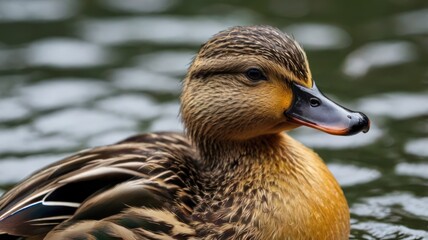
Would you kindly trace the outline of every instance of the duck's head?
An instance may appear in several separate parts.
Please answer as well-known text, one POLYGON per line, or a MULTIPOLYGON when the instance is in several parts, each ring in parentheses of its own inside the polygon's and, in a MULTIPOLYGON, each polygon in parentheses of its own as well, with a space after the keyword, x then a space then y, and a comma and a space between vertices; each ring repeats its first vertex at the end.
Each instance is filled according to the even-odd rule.
POLYGON ((221 32, 215 35, 202 46, 190 67, 185 80, 181 99, 182 103, 181 113, 183 121, 188 132, 192 138, 206 137, 218 139, 237 140, 245 140, 262 135, 273 134, 305 125, 334 135, 352 135, 361 131, 366 132, 369 128, 369 120, 364 114, 344 108, 324 96, 318 89, 313 81, 306 56, 303 50, 295 40, 275 28, 264 26, 253 26, 249 27, 235 27, 221 32))

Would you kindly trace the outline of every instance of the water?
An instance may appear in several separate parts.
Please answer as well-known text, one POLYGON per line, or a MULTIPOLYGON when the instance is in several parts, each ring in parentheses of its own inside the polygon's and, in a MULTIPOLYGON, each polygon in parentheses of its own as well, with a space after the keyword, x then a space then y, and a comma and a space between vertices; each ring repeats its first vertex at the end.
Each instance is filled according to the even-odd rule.
POLYGON ((162 130, 181 130, 182 126, 177 119, 180 82, 191 59, 201 43, 218 31, 233 25, 254 24, 269 24, 293 34, 306 49, 317 85, 331 96, 348 106, 366 112, 374 123, 370 132, 351 137, 337 137, 302 128, 290 134, 315 149, 324 158, 344 189, 352 214, 352 239, 428 239, 428 68, 428 5, 425 0, 395 1, 309 1, 235 1, 125 0, 104 0, 94 1, 72 0, 0 0, 0 189, 5 190, 35 170, 83 148, 111 143, 138 132, 162 130))

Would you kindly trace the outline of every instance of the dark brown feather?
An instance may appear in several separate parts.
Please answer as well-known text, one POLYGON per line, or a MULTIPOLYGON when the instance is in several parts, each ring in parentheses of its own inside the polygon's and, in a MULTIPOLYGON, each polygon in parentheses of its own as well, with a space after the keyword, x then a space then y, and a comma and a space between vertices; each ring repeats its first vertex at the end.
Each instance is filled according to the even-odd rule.
POLYGON ((132 207, 159 209, 186 209, 185 213, 177 213, 182 216, 189 215, 189 210, 195 203, 193 196, 198 194, 197 172, 190 170, 195 168, 195 160, 194 151, 185 138, 178 134, 167 133, 148 134, 132 137, 115 145, 91 149, 65 159, 40 171, 24 182, 29 184, 19 185, 7 193, 0 201, 1 210, 0 215, 0 231, 7 231, 11 234, 26 236, 37 234, 45 234, 58 224, 65 221, 61 226, 70 226, 84 220, 101 220, 121 213, 132 207), (50 206, 37 205, 36 213, 27 211, 37 202, 42 199, 47 203, 53 203, 62 202, 54 209, 50 206), (56 217, 60 213, 64 211, 70 216, 65 219, 46 220, 56 217), (70 207, 66 204, 76 204, 76 207, 70 207), (38 196, 32 200, 28 201, 29 197, 38 196), (50 208, 56 212, 49 211, 50 208))

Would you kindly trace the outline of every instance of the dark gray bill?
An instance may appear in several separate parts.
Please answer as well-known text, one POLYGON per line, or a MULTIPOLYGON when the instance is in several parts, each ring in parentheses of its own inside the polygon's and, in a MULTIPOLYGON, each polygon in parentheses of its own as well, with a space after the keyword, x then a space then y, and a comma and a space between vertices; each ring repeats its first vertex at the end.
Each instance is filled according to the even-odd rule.
POLYGON ((361 132, 368 133, 370 126, 370 122, 367 116, 360 112, 355 112, 341 106, 329 99, 320 92, 314 83, 311 89, 292 83, 293 98, 293 102, 291 107, 284 114, 292 121, 299 124, 308 126, 335 135, 352 135, 361 132))

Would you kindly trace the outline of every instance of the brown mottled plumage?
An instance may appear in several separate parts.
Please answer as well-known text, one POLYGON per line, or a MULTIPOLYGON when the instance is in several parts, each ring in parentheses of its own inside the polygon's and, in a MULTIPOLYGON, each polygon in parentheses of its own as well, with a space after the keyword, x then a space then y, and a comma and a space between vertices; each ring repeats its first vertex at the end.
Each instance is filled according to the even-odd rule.
MULTIPOLYGON (((310 73, 306 61, 306 57, 300 46, 291 38, 278 30, 268 26, 258 27, 254 32, 255 28, 243 27, 236 27, 219 33, 215 35, 201 47, 197 57, 200 59, 225 59, 233 57, 254 56, 262 57, 266 60, 275 62, 294 74, 299 80, 309 81, 310 73)), ((227 65, 219 69, 224 71, 227 65)), ((196 71, 201 69, 192 69, 196 71)))
MULTIPOLYGON (((300 87, 304 91, 315 91, 305 53, 295 41, 275 28, 264 26, 248 27, 235 27, 219 33, 204 44, 189 69, 183 88, 181 113, 188 137, 173 133, 158 133, 138 135, 113 145, 95 148, 77 153, 36 173, 5 194, 0 201, 0 239, 12 239, 16 236, 32 239, 265 239, 347 239, 349 234, 349 213, 347 203, 338 184, 318 155, 282 132, 297 127, 302 123, 332 133, 353 133, 369 128, 361 123, 343 130, 329 126, 322 113, 315 115, 316 122, 297 118, 306 111, 299 111, 294 116, 294 108, 302 109, 298 96, 300 87)), ((316 111, 317 103, 311 97, 311 105, 316 111)), ((352 114, 344 118, 350 121, 352 114)))

